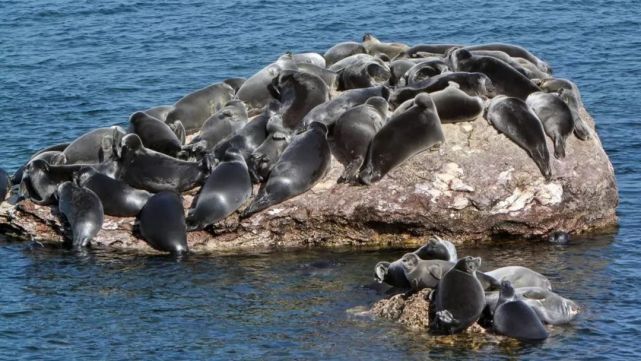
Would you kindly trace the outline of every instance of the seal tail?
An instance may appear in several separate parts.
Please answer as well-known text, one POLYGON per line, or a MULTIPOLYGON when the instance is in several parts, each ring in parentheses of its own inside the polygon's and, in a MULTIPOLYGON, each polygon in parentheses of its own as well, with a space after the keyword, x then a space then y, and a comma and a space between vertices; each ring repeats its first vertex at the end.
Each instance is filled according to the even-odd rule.
POLYGON ((590 139, 590 133, 582 119, 577 115, 575 117, 575 125, 574 132, 575 136, 581 140, 586 140, 590 139))
POLYGON ((560 159, 566 158, 565 157, 566 153, 565 152, 565 140, 561 137, 559 136, 554 139, 554 146, 555 150, 554 154, 555 158, 560 159))

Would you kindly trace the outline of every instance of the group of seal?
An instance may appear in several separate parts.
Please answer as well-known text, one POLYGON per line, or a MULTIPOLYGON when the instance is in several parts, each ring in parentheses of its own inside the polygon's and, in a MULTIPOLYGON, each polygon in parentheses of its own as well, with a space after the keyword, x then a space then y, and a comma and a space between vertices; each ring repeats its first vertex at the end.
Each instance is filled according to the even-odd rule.
POLYGON ((550 335, 544 324, 559 325, 571 322, 580 311, 576 303, 553 292, 551 283, 545 276, 528 268, 520 266, 508 266, 489 271, 481 271, 481 258, 468 256, 458 259, 455 247, 451 242, 436 237, 428 240, 425 245, 393 262, 378 262, 374 269, 375 279, 380 283, 385 283, 393 287, 389 291, 402 292, 415 292, 426 288, 431 289, 428 316, 429 331, 434 334, 454 334, 462 332, 475 323, 496 333, 526 342, 534 342, 546 339, 550 335))
MULTIPOLYGON (((508 44, 488 44, 469 46, 457 44, 420 44, 413 46, 382 41, 367 33, 360 42, 345 42, 334 45, 324 53, 287 53, 248 78, 229 78, 186 95, 171 105, 154 106, 132 113, 128 127, 113 126, 95 129, 67 143, 44 148, 32 156, 12 177, 22 196, 42 205, 59 206, 61 215, 71 224, 73 245, 81 246, 88 244, 99 228, 101 217, 77 218, 99 211, 109 216, 138 217, 140 236, 156 249, 177 253, 188 251, 185 232, 210 228, 237 211, 243 219, 312 189, 327 173, 333 156, 346 167, 338 182, 367 185, 377 182, 415 155, 438 146, 447 140, 440 124, 477 121, 483 115, 495 128, 528 152, 546 178, 552 177, 546 136, 553 138, 555 157, 563 158, 567 152, 566 139, 572 132, 582 139, 589 139, 590 131, 577 114, 582 102, 576 85, 565 79, 554 79, 547 64, 522 47, 508 44), (182 203, 182 192, 198 192, 186 215, 182 203), (261 184, 255 198, 252 184, 261 184)), ((0 187, 9 179, 5 173, 0 172, 0 187)))

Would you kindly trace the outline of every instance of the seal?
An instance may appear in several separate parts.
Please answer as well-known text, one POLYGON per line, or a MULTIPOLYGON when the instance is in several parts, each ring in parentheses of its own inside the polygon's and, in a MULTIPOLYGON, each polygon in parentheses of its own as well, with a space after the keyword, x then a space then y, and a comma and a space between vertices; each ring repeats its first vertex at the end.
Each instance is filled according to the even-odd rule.
POLYGON ((11 183, 10 181, 9 174, 2 168, 0 168, 0 204, 4 201, 9 191, 11 183))
POLYGON ((206 226, 214 224, 224 219, 243 205, 250 197, 252 193, 252 184, 245 161, 241 152, 233 148, 229 148, 226 152, 222 162, 217 165, 207 179, 204 185, 201 189, 190 210, 186 219, 188 231, 204 229, 206 226))
POLYGON ((121 181, 116 180, 98 172, 94 168, 86 166, 81 168, 75 173, 74 177, 77 184, 94 192, 99 198, 103 207, 104 214, 111 216, 122 217, 134 217, 138 215, 152 194, 146 191, 133 188, 121 181))
POLYGON ((174 106, 172 105, 161 105, 144 110, 144 114, 145 113, 151 117, 153 117, 164 122, 165 122, 169 113, 174 110, 174 106))
POLYGON ((237 92, 247 79, 242 77, 231 77, 233 78, 228 78, 222 81, 226 84, 230 86, 231 86, 235 93, 237 92))
POLYGON ((395 108, 399 106, 404 102, 408 100, 413 99, 419 94, 425 92, 430 93, 445 89, 452 82, 459 84, 461 90, 471 96, 479 96, 490 97, 494 96, 496 92, 491 80, 485 74, 479 73, 457 72, 451 72, 442 74, 436 76, 422 81, 411 86, 401 87, 394 90, 389 98, 389 103, 395 108))
POLYGON ((326 62, 323 56, 318 53, 314 52, 298 53, 287 52, 278 59, 292 59, 296 65, 309 64, 324 68, 326 67, 326 62))
POLYGON ((408 69, 404 75, 406 85, 412 85, 420 82, 443 73, 449 70, 448 66, 443 60, 439 59, 435 59, 431 60, 425 60, 414 65, 409 69, 408 69))
POLYGON ((379 283, 385 283, 394 287, 401 289, 407 289, 411 288, 411 286, 405 275, 401 258, 391 263, 383 261, 376 264, 375 269, 375 280, 379 283))
POLYGON ((106 158, 102 141, 104 137, 111 137, 117 144, 126 133, 124 129, 118 126, 112 126, 114 127, 99 128, 86 133, 77 138, 66 147, 63 152, 66 159, 66 164, 96 164, 101 162, 106 158))
POLYGON ((302 124, 302 119, 316 106, 326 102, 329 98, 329 89, 324 81, 320 78, 311 74, 295 71, 283 71, 279 76, 275 77, 269 87, 272 97, 280 102, 280 107, 279 112, 282 117, 273 117, 268 121, 267 130, 271 133, 278 131, 290 133, 300 128, 302 124))
POLYGON ((378 86, 369 88, 353 89, 345 91, 334 98, 313 108, 303 119, 303 125, 307 127, 314 122, 324 123, 329 129, 333 126, 338 117, 351 108, 364 103, 371 97, 379 96, 388 99, 390 92, 386 86, 378 86))
POLYGON ((495 331, 503 335, 514 338, 526 342, 532 342, 541 341, 549 337, 549 334, 534 311, 526 304, 522 301, 517 299, 513 288, 509 281, 502 281, 499 299, 493 317, 493 324, 495 331))
POLYGON ((305 73, 319 77, 327 86, 330 91, 336 89, 338 85, 338 73, 312 64, 303 63, 301 64, 297 64, 298 70, 300 72, 305 73))
POLYGON ((426 288, 436 288, 443 277, 443 275, 450 271, 454 264, 448 261, 438 260, 423 260, 414 253, 408 253, 401 258, 401 262, 404 274, 412 289, 416 291, 426 288))
POLYGON ((458 44, 419 44, 409 48, 401 53, 396 59, 409 58, 420 58, 422 57, 420 53, 425 53, 446 54, 450 49, 462 47, 462 45, 458 44))
POLYGON ((488 43, 490 44, 485 44, 466 46, 465 49, 469 51, 478 50, 488 50, 501 51, 507 54, 512 57, 518 57, 523 58, 529 61, 537 66, 539 70, 547 73, 551 73, 552 71, 551 67, 546 63, 540 59, 524 48, 516 45, 511 44, 497 43, 488 43))
POLYGON ((365 54, 366 51, 363 45, 359 43, 349 41, 351 42, 343 42, 336 44, 330 48, 325 52, 323 56, 326 62, 326 66, 328 67, 337 62, 345 58, 355 54, 365 54))
MULTIPOLYGON (((278 131, 268 135, 264 142, 250 155, 247 163, 251 178, 253 183, 262 183, 266 181, 271 171, 280 158, 283 152, 289 144, 291 140, 290 134, 278 131)), ((275 122, 282 122, 282 120, 275 120, 272 118, 281 118, 280 114, 275 114, 270 119, 275 122)))
POLYGON ((291 54, 286 54, 286 56, 280 58, 275 62, 260 70, 245 81, 236 94, 239 99, 245 102, 249 108, 255 109, 259 109, 265 106, 273 99, 267 87, 271 84, 273 78, 277 77, 282 70, 297 70, 297 66, 291 54))
POLYGON ((144 146, 155 151, 174 157, 182 150, 182 143, 171 128, 164 122, 151 116, 144 112, 136 112, 131 115, 129 121, 129 127, 128 132, 137 134, 140 138, 144 146))
POLYGON ((154 249, 176 255, 180 255, 188 252, 185 217, 181 198, 179 194, 171 191, 162 191, 149 198, 146 204, 140 212, 138 220, 138 228, 143 239, 154 249))
POLYGON ((391 62, 389 66, 390 70, 390 77, 388 80, 388 85, 393 87, 396 86, 405 86, 405 76, 406 72, 414 66, 418 62, 408 59, 399 59, 391 62))
POLYGON ((561 245, 565 245, 569 243, 571 239, 570 234, 566 232, 561 230, 558 230, 553 232, 548 235, 548 242, 555 244, 561 245))
POLYGON ((376 134, 383 126, 387 118, 388 110, 388 103, 383 97, 372 97, 366 101, 366 103, 352 108, 341 115, 336 122, 333 132, 333 142, 330 143, 333 154, 340 163, 344 165, 344 170, 342 174, 338 179, 338 183, 356 183, 358 179, 358 173, 366 157, 369 144, 376 134))
POLYGON ((268 109, 264 110, 261 114, 253 118, 241 129, 233 136, 219 143, 213 150, 214 157, 219 160, 223 158, 225 153, 229 148, 233 148, 240 152, 246 161, 248 160, 250 156, 265 140, 268 134, 266 129, 268 121, 278 108, 268 107, 268 109))
POLYGON ((505 135, 515 143, 525 150, 534 161, 546 179, 551 179, 551 170, 549 160, 549 153, 542 124, 536 115, 529 109, 524 101, 517 98, 502 96, 497 96, 491 100, 486 111, 485 117, 497 130, 505 135))
POLYGON ((496 58, 485 56, 477 56, 464 49, 457 49, 450 56, 450 62, 453 70, 461 72, 479 72, 483 73, 489 77, 497 93, 525 100, 528 95, 541 89, 537 86, 524 75, 520 73, 508 64, 496 58))
POLYGON ((454 334, 463 331, 479 319, 486 303, 483 288, 476 276, 476 272, 480 266, 481 258, 466 257, 459 260, 453 268, 443 276, 439 282, 436 290, 432 293, 429 314, 429 327, 431 332, 443 334, 454 334))
POLYGON ((367 56, 358 56, 339 71, 338 90, 345 90, 361 88, 366 88, 381 85, 387 82, 391 75, 390 69, 383 61, 378 58, 367 56))
MULTIPOLYGON (((563 297, 547 289, 539 287, 522 287, 513 289, 517 299, 521 300, 536 312, 536 314, 543 323, 554 325, 560 325, 569 323, 577 316, 580 311, 580 307, 573 301, 563 297)), ((486 292, 486 301, 489 308, 493 310, 498 302, 499 296, 499 292, 486 292)))
POLYGON ((49 164, 54 165, 66 164, 66 159, 62 151, 42 151, 35 154, 12 175, 11 181, 12 185, 16 185, 21 183, 23 175, 25 170, 28 166, 31 161, 38 159, 43 160, 49 164))
POLYGON ((545 133, 553 140, 554 146, 554 158, 561 159, 565 157, 565 146, 567 137, 572 133, 575 127, 574 119, 570 110, 566 103, 559 97, 555 94, 540 92, 534 92, 527 97, 526 103, 542 122, 545 133))
POLYGON ((329 169, 331 158, 331 154, 327 139, 327 127, 321 123, 313 123, 308 130, 296 136, 285 150, 271 172, 264 187, 260 189, 257 196, 243 213, 243 218, 305 192, 310 189, 326 174, 329 169))
POLYGON ((369 147, 367 156, 359 175, 360 181, 365 184, 370 184, 378 181, 390 171, 401 164, 407 159, 444 141, 444 137, 441 127, 441 123, 435 106, 428 93, 420 93, 414 100, 414 105, 402 113, 390 119, 373 138, 369 147))
POLYGON ((232 100, 206 120, 202 126, 199 134, 192 139, 191 145, 203 142, 207 150, 211 150, 222 141, 233 135, 245 126, 248 121, 248 116, 245 104, 239 100, 232 100))
POLYGON ((120 179, 134 188, 146 190, 150 192, 159 192, 165 190, 181 192, 191 189, 202 183, 210 171, 209 157, 204 157, 201 162, 190 162, 176 159, 161 153, 145 148, 137 134, 128 134, 122 140, 122 147, 119 161, 120 167, 120 179))
POLYGON ((448 123, 455 123, 473 121, 483 114, 484 106, 484 102, 479 96, 471 96, 461 90, 459 84, 451 81, 449 86, 442 90, 434 92, 430 94, 434 102, 440 119, 443 124, 448 123))
POLYGON ((409 49, 409 45, 398 43, 383 43, 373 35, 371 33, 367 33, 363 36, 362 43, 363 46, 369 54, 374 55, 381 54, 385 54, 389 59, 393 59, 403 52, 409 49))
POLYGON ((541 79, 534 81, 546 92, 557 92, 561 98, 568 106, 571 110, 575 125, 574 132, 576 137, 582 140, 588 140, 591 136, 591 132, 589 128, 581 118, 579 114, 579 107, 584 107, 578 87, 574 83, 569 80, 560 78, 554 78, 550 79, 541 79))
POLYGON ((518 266, 509 266, 503 267, 484 273, 494 278, 499 281, 505 280, 510 281, 511 285, 518 288, 523 287, 540 287, 548 290, 552 289, 550 281, 544 276, 526 267, 518 266))
POLYGON ((168 113, 165 122, 172 125, 175 121, 180 120, 187 132, 193 132, 201 128, 204 121, 220 109, 233 98, 235 93, 233 88, 227 84, 223 83, 216 83, 184 96, 174 104, 174 109, 168 113))
POLYGON ((57 190, 58 204, 58 209, 70 225, 72 234, 71 241, 71 246, 76 249, 87 246, 92 239, 97 235, 102 226, 104 218, 104 213, 101 201, 95 193, 70 181, 66 181, 59 186, 57 190))
POLYGON ((429 239, 427 243, 414 252, 420 259, 427 260, 442 260, 456 263, 455 262, 458 260, 456 248, 453 243, 447 240, 444 240, 437 236, 432 237, 434 238, 429 239))
POLYGON ((525 76, 530 79, 545 78, 550 77, 547 73, 540 71, 535 65, 531 63, 527 60, 521 58, 524 62, 523 64, 514 58, 513 58, 506 53, 501 51, 493 50, 473 50, 469 52, 474 55, 483 56, 487 56, 495 58, 501 60, 506 63, 525 76), (529 64, 531 66, 523 65, 525 64, 529 64))

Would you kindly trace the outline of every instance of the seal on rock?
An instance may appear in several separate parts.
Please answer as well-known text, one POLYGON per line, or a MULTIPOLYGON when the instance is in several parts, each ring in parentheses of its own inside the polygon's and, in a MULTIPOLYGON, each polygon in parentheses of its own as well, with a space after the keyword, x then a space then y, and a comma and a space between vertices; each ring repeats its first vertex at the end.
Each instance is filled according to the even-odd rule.
POLYGON ((88 132, 77 138, 66 147, 63 152, 66 159, 66 164, 96 164, 101 162, 106 158, 103 145, 103 138, 108 137, 112 137, 113 141, 117 144, 126 133, 124 129, 118 126, 113 127, 99 128, 88 132))
POLYGON ((447 261, 454 262, 454 263, 458 260, 456 248, 453 243, 447 240, 444 240, 437 236, 433 238, 429 239, 427 243, 414 252, 418 257, 424 260, 429 260, 434 259, 447 261))
POLYGON ((523 341, 529 342, 540 341, 545 339, 550 336, 537 315, 527 304, 522 301, 517 299, 513 288, 509 281, 502 281, 498 302, 493 315, 493 325, 495 330, 500 334, 523 341))
POLYGON ((6 196, 9 191, 10 187, 11 184, 10 179, 8 174, 4 169, 0 168, 0 204, 5 200, 6 196))
POLYGON ((575 127, 574 119, 570 110, 566 103, 555 94, 540 92, 534 92, 527 97, 526 103, 542 122, 545 133, 553 140, 554 146, 554 156, 558 159, 565 158, 565 146, 567 137, 572 133, 575 127))
POLYGON ((517 45, 500 43, 490 43, 486 44, 483 44, 467 46, 464 48, 469 51, 478 50, 490 50, 501 51, 507 54, 512 57, 519 57, 527 60, 534 64, 542 71, 547 73, 551 73, 552 71, 551 67, 546 63, 534 55, 526 49, 517 45))
POLYGON ((385 283, 394 287, 401 289, 407 289, 411 288, 411 286, 405 275, 401 258, 391 263, 383 261, 376 264, 375 269, 375 278, 378 283, 385 283))
POLYGON ((88 166, 80 168, 75 175, 75 180, 79 185, 88 189, 95 193, 99 198, 103 207, 104 214, 111 216, 122 217, 133 217, 137 216, 152 194, 146 191, 136 189, 121 181, 109 177, 96 171, 94 168, 88 166))
POLYGON ((510 282, 512 286, 517 288, 524 287, 540 287, 548 290, 552 289, 550 281, 543 275, 526 267, 520 266, 508 266, 495 269, 495 270, 484 272, 486 275, 490 276, 499 281, 505 280, 510 282))
POLYGON ((485 118, 500 132, 504 134, 515 143, 525 150, 534 161, 546 179, 551 179, 551 171, 549 159, 549 153, 542 124, 536 115, 528 108, 526 103, 520 99, 501 95, 492 99, 486 110, 485 118))
POLYGON ((183 97, 175 103, 174 109, 167 114, 166 123, 172 124, 179 119, 187 132, 193 132, 201 128, 204 121, 225 105, 233 98, 235 93, 233 88, 229 85, 224 83, 216 83, 198 90, 183 97))
POLYGON ((406 85, 412 85, 435 76, 443 73, 449 70, 447 65, 444 61, 439 59, 433 60, 426 60, 418 63, 414 65, 409 69, 408 69, 404 75, 406 85))
POLYGON ((234 135, 218 144, 213 151, 214 157, 219 160, 223 158, 226 151, 230 148, 234 148, 242 154, 245 160, 248 160, 250 156, 265 140, 267 136, 267 123, 273 114, 273 110, 267 109, 259 115, 253 118, 234 135))
POLYGON ((130 121, 129 133, 134 133, 138 135, 142 141, 143 145, 148 148, 168 155, 174 157, 182 150, 182 143, 171 128, 164 122, 147 114, 146 112, 136 112, 130 116, 129 123, 130 121))
POLYGON ((281 57, 275 62, 265 67, 245 81, 236 94, 239 99, 246 103, 248 107, 255 109, 259 109, 268 104, 272 98, 268 88, 269 84, 271 84, 273 78, 277 77, 283 70, 297 70, 297 66, 291 54, 286 54, 287 56, 281 57))
POLYGON ((323 80, 316 76, 311 74, 294 71, 283 71, 279 76, 275 77, 269 87, 268 87, 273 97, 279 101, 281 105, 280 109, 281 117, 269 119, 267 127, 269 132, 279 131, 292 132, 301 127, 302 119, 315 107, 326 102, 329 98, 329 89, 323 80), (283 120, 276 124, 275 119, 283 120))
POLYGON ((444 136, 441 127, 441 123, 435 106, 430 96, 426 93, 420 93, 414 100, 414 105, 402 113, 390 119, 373 138, 369 147, 367 156, 359 175, 360 181, 365 184, 370 184, 378 181, 390 171, 401 164, 410 157, 444 141, 444 136))
POLYGON ((390 92, 386 86, 377 86, 377 87, 353 89, 342 92, 341 94, 330 100, 313 108, 303 119, 303 125, 307 127, 314 122, 319 122, 325 124, 328 128, 333 126, 338 117, 351 108, 364 103, 371 97, 379 96, 388 99, 390 92))
POLYGON ((436 288, 443 277, 453 266, 452 262, 440 260, 423 260, 414 253, 409 253, 404 255, 401 259, 402 266, 404 274, 412 289, 416 291, 426 288, 436 288))
POLYGON ((160 251, 169 252, 175 255, 180 255, 188 252, 185 217, 182 202, 180 195, 172 191, 162 191, 149 198, 146 204, 140 212, 138 220, 138 228, 143 239, 153 248, 160 251))
POLYGON ((224 219, 243 205, 252 194, 252 185, 248 169, 242 154, 234 148, 230 148, 226 152, 222 162, 217 165, 208 177, 204 185, 201 189, 191 209, 190 208, 186 219, 188 230, 190 231, 202 229, 207 226, 218 222, 224 219))
MULTIPOLYGON (((533 309, 541 321, 547 324, 556 325, 566 324, 570 322, 577 316, 580 311, 580 307, 573 301, 563 297, 547 289, 539 287, 522 287, 513 289, 517 299, 521 300, 533 309)), ((486 300, 487 304, 490 309, 495 309, 499 299, 499 292, 486 292, 486 300)))
POLYGON ((326 62, 326 66, 328 67, 337 62, 345 58, 355 54, 365 54, 366 51, 362 44, 355 42, 343 42, 336 44, 330 48, 325 52, 323 56, 326 62))
POLYGON ((473 121, 483 114, 484 106, 484 102, 479 96, 471 96, 461 90, 459 84, 452 81, 447 88, 436 92, 430 93, 436 107, 440 119, 443 124, 450 123, 455 123, 473 121))
POLYGON ((577 86, 569 80, 560 78, 553 78, 549 79, 539 79, 534 81, 546 92, 557 92, 561 98, 569 107, 573 117, 575 126, 574 133, 579 139, 586 140, 590 138, 591 133, 588 127, 579 115, 579 107, 583 107, 580 93, 577 86))
POLYGON ((246 106, 241 100, 232 100, 206 120, 202 126, 199 134, 192 139, 191 145, 202 142, 204 142, 206 150, 212 149, 222 141, 233 135, 247 124, 248 118, 246 106))
POLYGON ((174 106, 172 105, 161 105, 144 110, 144 114, 145 113, 150 116, 162 121, 165 122, 169 113, 174 110, 174 106))
POLYGON ((66 181, 59 186, 57 190, 58 204, 58 209, 70 225, 72 233, 71 246, 76 249, 87 246, 100 230, 102 226, 104 218, 104 213, 101 201, 95 193, 70 181, 66 181))
POLYGON ((383 97, 372 97, 366 101, 366 103, 352 108, 341 115, 336 122, 333 132, 332 152, 339 162, 343 164, 345 168, 342 174, 338 179, 338 183, 348 182, 349 183, 355 183, 358 178, 358 173, 366 157, 369 144, 376 134, 383 126, 387 118, 388 108, 388 103, 383 97))
POLYGON ((260 189, 256 198, 243 213, 243 218, 305 192, 311 188, 326 174, 329 169, 331 158, 331 154, 327 139, 327 128, 324 124, 315 122, 311 124, 308 130, 296 136, 285 150, 271 172, 264 187, 260 189))
POLYGON ((432 294, 431 298, 429 330, 435 333, 454 334, 465 330, 479 319, 484 309, 486 302, 483 287, 477 278, 476 273, 481 263, 481 258, 466 257, 459 260, 454 267, 441 278, 437 288, 432 294))
POLYGON ((363 36, 362 43, 363 46, 369 54, 373 55, 380 54, 384 54, 390 59, 397 57, 401 53, 409 49, 409 45, 398 43, 383 43, 372 34, 371 33, 367 33, 363 36))

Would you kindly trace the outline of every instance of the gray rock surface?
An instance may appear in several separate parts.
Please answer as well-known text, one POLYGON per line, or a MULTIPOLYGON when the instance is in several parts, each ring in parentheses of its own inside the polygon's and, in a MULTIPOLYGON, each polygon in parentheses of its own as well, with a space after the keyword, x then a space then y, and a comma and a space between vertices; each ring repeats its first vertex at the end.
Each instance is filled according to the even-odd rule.
MULTIPOLYGON (((594 120, 581 108, 581 116, 592 129, 592 138, 583 142, 572 136, 567 141, 567 157, 562 160, 554 159, 552 142, 548 139, 553 177, 547 183, 527 153, 498 132, 482 118, 469 123, 443 125, 446 141, 439 150, 424 152, 408 160, 377 183, 370 186, 353 186, 335 183, 344 168, 334 158, 329 174, 310 191, 241 221, 234 214, 217 226, 212 233, 202 231, 189 233, 189 244, 193 252, 200 252, 254 248, 353 245, 413 245, 421 243, 427 235, 437 234, 459 243, 500 240, 507 238, 538 238, 558 229, 577 234, 615 226, 618 195, 613 168, 594 129, 594 120)), ((64 231, 55 209, 24 201, 14 205, 4 202, 0 208, 0 231, 22 238, 48 242, 62 242, 64 231)), ((143 241, 131 234, 134 218, 116 218, 106 216, 103 228, 94 240, 93 245, 152 251, 143 241)), ((185 205, 190 205, 193 194, 185 196, 185 205)))

